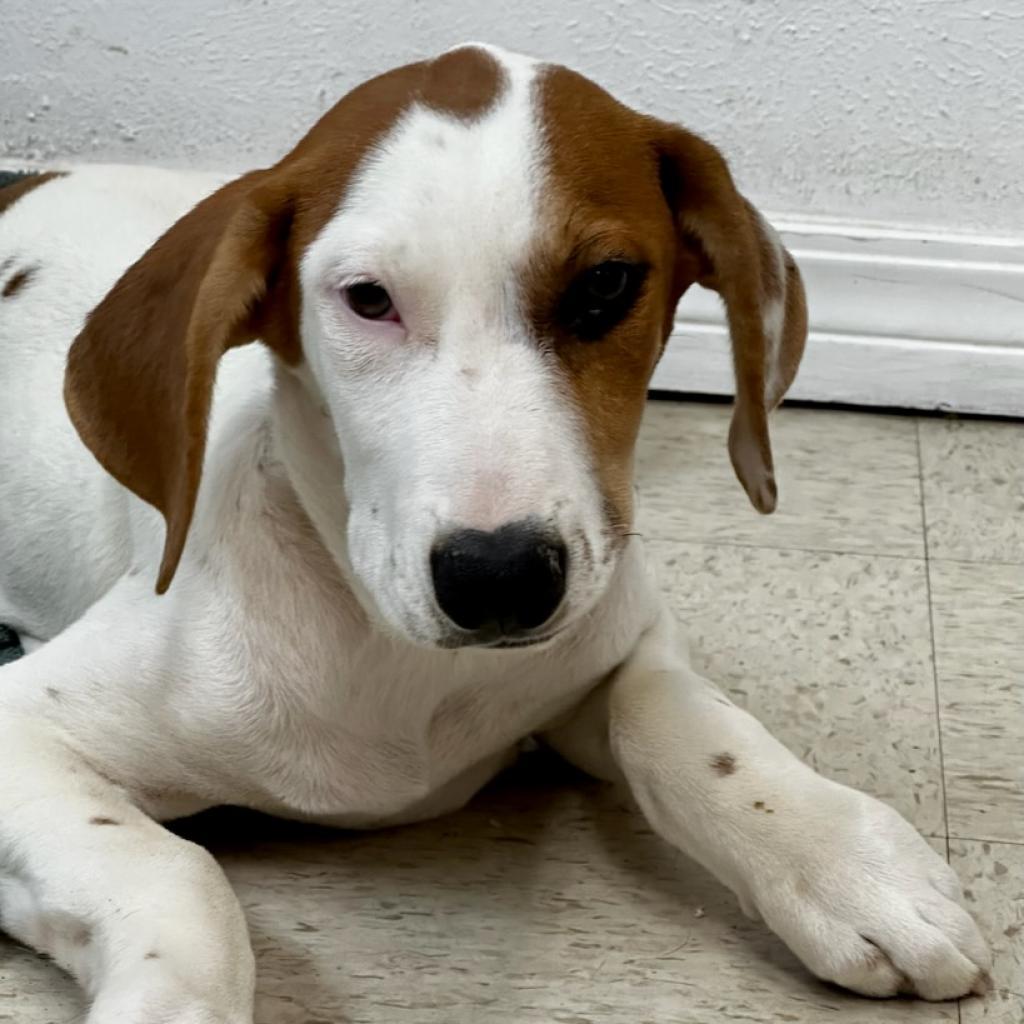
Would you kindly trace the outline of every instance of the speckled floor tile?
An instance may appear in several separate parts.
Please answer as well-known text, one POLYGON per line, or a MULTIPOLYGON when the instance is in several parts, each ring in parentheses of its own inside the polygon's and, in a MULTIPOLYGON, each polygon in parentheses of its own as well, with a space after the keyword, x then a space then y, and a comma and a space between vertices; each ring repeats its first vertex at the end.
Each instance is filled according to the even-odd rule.
MULTIPOLYGON (((624 796, 535 754, 457 815, 411 828, 367 835, 340 834, 224 811, 184 823, 180 831, 210 846, 225 866, 246 908, 260 967, 256 1024, 814 1024, 957 1024, 957 1006, 913 1001, 872 1002, 818 984, 772 934, 743 918, 730 893, 654 836, 624 796)), ((728 407, 656 403, 651 407, 640 452, 640 480, 646 508, 641 521, 675 608, 687 619, 696 664, 769 725, 793 750, 830 776, 894 803, 925 833, 945 834, 917 459, 917 424, 909 418, 784 409, 773 423, 782 494, 780 513, 765 519, 750 510, 725 455, 728 407)), ((934 561, 930 567, 949 804, 954 835, 1024 840, 1024 576, 1019 567, 934 561)), ((1007 524, 1006 465, 982 437, 1011 438, 1002 426, 921 422, 932 555, 1024 561, 1020 524, 1007 524)), ((995 993, 961 1004, 962 1024, 1022 1024, 1024 1013, 1024 847, 953 839, 952 857, 997 952, 995 993)), ((82 1020, 83 1004, 71 983, 53 966, 0 938, 0 1022, 68 1024, 82 1020)))
POLYGON ((1024 566, 949 562, 933 560, 930 565, 938 679, 951 835, 1024 843, 1024 566))
POLYGON ((640 528, 650 535, 678 541, 712 541, 763 546, 924 557, 916 428, 912 418, 821 410, 781 409, 772 416, 772 438, 780 496, 778 509, 770 516, 761 516, 752 507, 730 468, 726 445, 730 406, 659 401, 648 404, 638 459, 641 506, 640 528))
POLYGON ((949 860, 961 878, 969 907, 977 915, 983 932, 992 944, 995 958, 993 974, 994 991, 985 998, 965 1000, 961 1008, 963 1024, 1020 1024, 1024 1019, 1024 847, 952 840, 949 860))
POLYGON ((792 750, 828 776, 870 792, 894 805, 926 834, 944 835, 944 829, 925 565, 916 560, 659 542, 652 545, 661 566, 662 583, 687 628, 696 666, 767 724, 792 750))
MULTIPOLYGON (((954 1024, 956 1005, 901 1001, 881 1003, 859 999, 818 983, 765 927, 744 919, 731 894, 653 834, 615 790, 579 777, 539 754, 453 817, 389 833, 342 835, 223 812, 188 825, 187 834, 210 845, 225 866, 246 908, 259 964, 257 1024, 698 1024, 777 1022, 797 1024, 954 1024)), ((44 1024, 72 1019, 80 1006, 54 968, 16 957, 13 974, 0 981, 0 1012, 16 1013, 18 1024, 44 1024), (44 988, 47 978, 57 983, 57 994, 8 1002, 9 991, 34 978, 44 988)))
POLYGON ((974 561, 996 561, 1024 563, 1024 427, 1023 423, 922 418, 919 423, 929 554, 934 557, 974 561))

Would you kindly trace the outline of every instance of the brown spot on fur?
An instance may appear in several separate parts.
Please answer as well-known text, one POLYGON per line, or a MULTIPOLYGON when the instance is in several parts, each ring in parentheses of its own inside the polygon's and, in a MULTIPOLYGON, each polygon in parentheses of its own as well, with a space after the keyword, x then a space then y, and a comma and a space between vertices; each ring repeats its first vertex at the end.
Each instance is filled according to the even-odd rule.
POLYGON ((737 770, 737 763, 735 758, 732 754, 726 753, 720 753, 713 758, 711 762, 712 769, 719 775, 724 777, 734 774, 737 770))
POLYGON ((152 960, 159 959, 160 955, 157 951, 150 951, 145 954, 144 959, 148 961, 148 960, 152 960))
POLYGON ((115 819, 104 816, 95 816, 90 819, 89 823, 98 826, 118 826, 122 823, 115 819))
POLYGON ((990 973, 984 969, 979 969, 971 987, 971 992, 976 995, 983 996, 994 990, 994 981, 990 973))
POLYGON ((61 693, 57 688, 47 686, 44 691, 49 698, 59 703, 62 699, 61 693))
POLYGON ((0 293, 0 297, 5 298, 9 298, 17 294, 20 290, 24 288, 38 271, 38 266, 34 266, 24 268, 14 273, 6 283, 0 293))
POLYGON ((64 172, 46 172, 37 174, 33 174, 19 180, 12 184, 0 189, 0 216, 20 199, 34 189, 52 180, 66 176, 64 172))
POLYGON ((755 809, 764 810, 765 806, 764 801, 756 801, 753 805, 755 809))
MULTIPOLYGON (((446 52, 425 66, 426 74, 418 96, 423 105, 465 121, 480 117, 496 104, 506 86, 506 72, 490 53, 478 47, 468 46, 446 52)), ((439 137, 442 149, 444 145, 444 137, 439 137)))

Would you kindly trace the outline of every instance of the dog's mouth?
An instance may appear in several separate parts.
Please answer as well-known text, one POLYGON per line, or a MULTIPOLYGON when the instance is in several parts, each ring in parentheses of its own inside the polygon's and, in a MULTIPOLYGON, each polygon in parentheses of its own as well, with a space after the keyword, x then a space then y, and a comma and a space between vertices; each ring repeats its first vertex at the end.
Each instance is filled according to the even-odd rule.
POLYGON ((496 631, 479 634, 457 632, 449 635, 442 639, 438 646, 449 649, 500 651, 519 651, 532 648, 539 648, 549 645, 565 632, 567 624, 564 615, 558 615, 558 622, 549 622, 546 627, 534 633, 522 634, 509 634, 496 631))
POLYGON ((517 638, 513 637, 506 637, 487 643, 474 645, 491 650, 516 650, 541 646, 552 642, 562 631, 554 630, 541 635, 517 638))

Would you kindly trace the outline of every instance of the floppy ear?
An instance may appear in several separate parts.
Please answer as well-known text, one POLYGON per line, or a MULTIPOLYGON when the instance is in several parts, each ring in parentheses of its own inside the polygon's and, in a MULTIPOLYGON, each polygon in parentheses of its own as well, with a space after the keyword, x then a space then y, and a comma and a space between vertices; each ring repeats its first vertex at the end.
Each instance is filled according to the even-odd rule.
POLYGON ((664 125, 658 147, 662 185, 675 217, 679 234, 681 287, 693 281, 718 292, 724 302, 732 346, 737 396, 729 435, 729 450, 733 467, 755 508, 766 514, 774 510, 777 497, 767 420, 768 413, 778 405, 796 375, 808 332, 805 293, 796 264, 764 217, 737 192, 724 158, 710 143, 682 129, 664 125))
POLYGON ((78 434, 108 472, 165 516, 167 532, 156 592, 165 592, 176 570, 193 513, 204 457, 209 409, 218 359, 228 349, 261 336, 289 362, 297 362, 301 355, 280 294, 292 285, 283 272, 292 205, 286 183, 267 172, 256 172, 231 183, 206 199, 168 230, 121 278, 91 314, 70 349, 65 380, 65 401, 78 434))

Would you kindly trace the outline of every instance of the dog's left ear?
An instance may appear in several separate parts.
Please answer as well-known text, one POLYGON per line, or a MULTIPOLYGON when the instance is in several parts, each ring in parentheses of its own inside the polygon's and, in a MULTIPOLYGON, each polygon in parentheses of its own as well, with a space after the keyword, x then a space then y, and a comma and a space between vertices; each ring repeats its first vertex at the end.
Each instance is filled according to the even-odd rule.
POLYGON ((675 217, 679 240, 679 272, 682 288, 693 280, 717 292, 724 302, 731 339, 737 398, 729 434, 729 450, 733 467, 755 508, 766 514, 775 509, 777 494, 767 422, 768 413, 778 405, 796 374, 806 341, 807 315, 803 285, 794 260, 762 215, 738 193, 725 161, 716 148, 698 136, 677 127, 658 123, 656 145, 663 191, 675 217))

